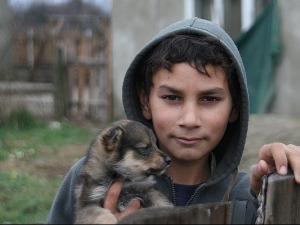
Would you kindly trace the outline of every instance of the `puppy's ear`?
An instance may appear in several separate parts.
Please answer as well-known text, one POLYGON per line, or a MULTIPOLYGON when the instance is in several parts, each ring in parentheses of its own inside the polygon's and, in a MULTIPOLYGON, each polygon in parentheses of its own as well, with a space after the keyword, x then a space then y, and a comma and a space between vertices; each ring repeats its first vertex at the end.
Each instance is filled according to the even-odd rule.
POLYGON ((123 135, 123 131, 120 126, 116 126, 109 129, 103 136, 103 144, 106 150, 106 151, 110 152, 118 148, 121 141, 122 133, 123 135))

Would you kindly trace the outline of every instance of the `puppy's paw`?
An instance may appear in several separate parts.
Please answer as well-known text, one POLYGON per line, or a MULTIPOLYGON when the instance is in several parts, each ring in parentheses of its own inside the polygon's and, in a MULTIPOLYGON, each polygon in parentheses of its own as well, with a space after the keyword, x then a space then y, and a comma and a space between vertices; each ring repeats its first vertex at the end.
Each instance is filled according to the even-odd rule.
POLYGON ((97 216, 97 217, 94 222, 96 224, 115 224, 117 223, 117 219, 112 213, 108 212, 103 214, 97 216))

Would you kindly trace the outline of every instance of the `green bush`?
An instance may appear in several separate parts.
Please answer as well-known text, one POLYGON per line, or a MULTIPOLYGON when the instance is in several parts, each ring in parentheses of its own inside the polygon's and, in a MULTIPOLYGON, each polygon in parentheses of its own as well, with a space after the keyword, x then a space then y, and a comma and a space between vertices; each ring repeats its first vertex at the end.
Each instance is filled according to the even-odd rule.
POLYGON ((39 123, 37 119, 24 107, 19 107, 21 108, 17 108, 11 111, 10 115, 6 117, 2 115, 0 118, 0 124, 1 126, 10 127, 16 129, 29 129, 34 127, 39 123))
POLYGON ((12 111, 8 119, 8 125, 18 129, 18 128, 23 129, 28 129, 36 126, 37 122, 36 118, 29 113, 26 109, 22 107, 12 111))

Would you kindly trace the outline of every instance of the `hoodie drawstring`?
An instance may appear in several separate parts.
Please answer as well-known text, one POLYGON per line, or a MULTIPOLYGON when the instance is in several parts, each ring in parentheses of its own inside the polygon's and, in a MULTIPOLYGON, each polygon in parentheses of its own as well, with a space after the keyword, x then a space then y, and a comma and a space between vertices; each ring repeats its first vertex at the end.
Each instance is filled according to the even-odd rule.
POLYGON ((231 190, 233 187, 235 183, 237 177, 238 171, 237 167, 232 173, 232 175, 230 183, 223 197, 221 202, 227 202, 229 201, 229 197, 231 190))

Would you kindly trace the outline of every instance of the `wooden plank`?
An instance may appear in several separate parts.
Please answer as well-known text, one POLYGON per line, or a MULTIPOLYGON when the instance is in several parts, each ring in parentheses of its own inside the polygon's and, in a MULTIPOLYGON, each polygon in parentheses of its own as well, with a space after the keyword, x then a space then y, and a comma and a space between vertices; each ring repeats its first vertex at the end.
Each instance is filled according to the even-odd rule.
POLYGON ((94 69, 90 69, 89 80, 89 85, 88 90, 89 88, 88 106, 88 114, 90 119, 95 120, 95 119, 97 115, 97 109, 98 105, 96 104, 95 103, 98 98, 97 93, 98 88, 97 83, 97 71, 94 69))
POLYGON ((120 221, 119 220, 119 224, 229 224, 231 219, 231 202, 225 202, 223 203, 212 203, 193 205, 189 206, 165 207, 161 207, 145 208, 137 211, 131 214, 120 221))
POLYGON ((90 69, 89 72, 89 100, 92 101, 97 98, 97 88, 98 90, 97 81, 97 71, 94 69, 90 69))
POLYGON ((70 67, 70 65, 67 69, 68 79, 68 92, 67 109, 67 118, 72 119, 73 103, 73 95, 75 83, 75 76, 76 72, 74 67, 70 67))
POLYGON ((105 66, 106 63, 105 60, 101 59, 93 58, 83 56, 80 58, 70 58, 68 61, 68 65, 73 66, 71 65, 81 66, 79 65, 85 66, 89 66, 90 68, 95 67, 93 68, 97 68, 105 66))
POLYGON ((33 33, 33 29, 29 29, 28 31, 27 48, 27 63, 30 68, 32 68, 34 64, 34 46, 33 33))
POLYGON ((58 57, 56 65, 55 63, 54 71, 55 71, 53 75, 54 77, 54 82, 53 82, 55 87, 54 94, 54 104, 55 108, 54 111, 54 115, 57 120, 60 120, 66 116, 67 116, 68 100, 68 87, 67 70, 67 66, 65 63, 63 56, 63 50, 59 48, 58 51, 58 57))
POLYGON ((78 108, 76 118, 77 121, 82 121, 84 120, 83 103, 83 97, 86 81, 86 69, 83 67, 79 67, 78 70, 78 106, 77 104, 78 108))
POLYGON ((106 120, 109 121, 112 119, 112 82, 111 75, 112 77, 111 66, 112 66, 111 61, 112 58, 111 53, 112 52, 111 47, 111 30, 110 26, 106 26, 106 30, 105 34, 106 34, 105 38, 106 42, 106 49, 105 47, 106 55, 106 68, 107 86, 106 92, 107 106, 106 104, 107 115, 106 120))
POLYGON ((295 179, 293 173, 290 171, 287 176, 283 176, 276 173, 273 174, 268 177, 266 196, 265 211, 265 224, 300 224, 300 185, 295 184, 295 179))

